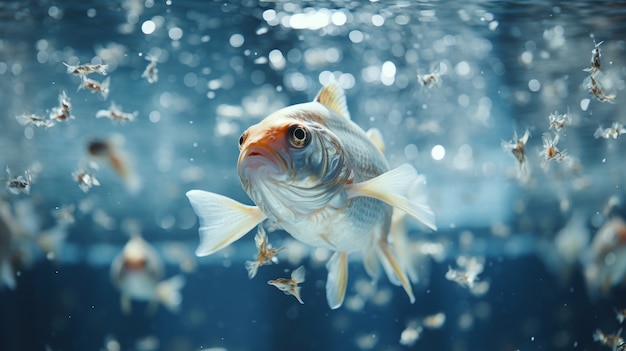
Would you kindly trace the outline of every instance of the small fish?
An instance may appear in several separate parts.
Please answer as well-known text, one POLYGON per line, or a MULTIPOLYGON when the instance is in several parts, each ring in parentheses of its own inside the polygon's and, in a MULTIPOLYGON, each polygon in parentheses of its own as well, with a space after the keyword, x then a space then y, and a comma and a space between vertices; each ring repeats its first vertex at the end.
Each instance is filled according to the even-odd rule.
POLYGON ((256 261, 246 261, 245 265, 248 275, 250 279, 254 278, 260 266, 273 263, 278 263, 278 259, 275 255, 284 248, 283 247, 274 249, 268 242, 267 235, 265 231, 262 226, 258 226, 258 231, 254 238, 256 246, 258 250, 256 261))
POLYGON ((27 125, 33 125, 37 127, 44 128, 50 128, 56 124, 51 120, 46 119, 40 116, 33 114, 23 114, 15 117, 18 123, 24 126, 27 125))
POLYGON ((120 177, 125 184, 128 190, 134 193, 140 190, 141 186, 141 183, 139 178, 135 172, 125 153, 121 149, 120 147, 123 142, 123 138, 121 135, 117 135, 109 140, 95 139, 90 141, 87 148, 89 155, 97 159, 106 159, 109 164, 120 177))
POLYGON ((182 299, 180 290, 185 284, 184 278, 178 275, 166 280, 161 281, 163 273, 163 263, 156 250, 138 234, 134 233, 124 247, 122 251, 116 256, 111 265, 110 272, 112 282, 121 291, 121 304, 123 313, 131 313, 131 300, 148 301, 153 303, 160 302, 172 312, 178 312, 182 299))
POLYGON ((303 266, 299 266, 296 270, 292 271, 290 279, 286 278, 280 278, 273 280, 268 281, 268 285, 269 284, 274 286, 288 295, 293 295, 301 304, 305 304, 304 303, 300 296, 300 291, 301 287, 297 285, 305 281, 305 271, 303 266))
POLYGON ((397 252, 388 237, 394 209, 403 211, 435 230, 434 215, 428 206, 408 196, 409 189, 425 181, 409 163, 391 170, 382 152, 383 147, 379 132, 366 132, 350 119, 343 91, 332 83, 323 87, 312 102, 290 106, 273 113, 244 132, 239 140, 238 172, 243 188, 257 206, 248 206, 221 195, 199 190, 191 190, 186 194, 200 221, 200 244, 195 253, 200 256, 212 254, 237 240, 266 219, 278 225, 296 239, 310 246, 324 248, 334 252, 327 264, 328 274, 326 290, 328 304, 333 309, 340 307, 345 297, 348 273, 348 255, 352 252, 363 253, 366 271, 373 277, 377 276, 379 260, 391 282, 404 288, 411 302, 415 301, 406 268, 410 263, 399 261, 397 252))
POLYGON ((596 73, 601 70, 601 53, 600 46, 603 42, 603 41, 596 43, 594 38, 594 48, 592 51, 592 55, 590 63, 591 67, 589 68, 584 69, 584 71, 592 72, 591 73, 592 75, 596 73))
POLYGON ((71 113, 71 103, 69 98, 64 91, 59 95, 59 106, 54 108, 53 107, 48 119, 57 121, 62 122, 66 121, 70 119, 74 119, 74 117, 71 113))
POLYGON ((85 76, 92 73, 98 73, 102 75, 106 75, 107 73, 108 65, 104 64, 98 64, 70 65, 63 62, 63 63, 67 68, 67 73, 81 76, 85 76))
POLYGON ((516 160, 517 160, 518 164, 517 178, 525 182, 528 181, 530 175, 530 171, 526 156, 526 145, 530 136, 530 132, 526 130, 523 136, 519 139, 516 132, 514 132, 512 141, 505 142, 507 141, 502 141, 501 145, 504 150, 509 151, 509 149, 516 160))
POLYGON ((107 98, 109 93, 110 77, 108 77, 101 83, 83 76, 81 83, 78 90, 85 88, 89 90, 93 93, 100 93, 105 101, 107 98))
POLYGON ((626 350, 626 345, 623 338, 621 336, 622 329, 620 328, 617 333, 613 334, 604 333, 604 332, 600 330, 596 330, 593 335, 593 339, 601 344, 612 348, 613 351, 621 351, 626 350))
POLYGON ((570 123, 570 119, 569 115, 565 114, 559 114, 555 111, 556 112, 552 113, 548 116, 549 122, 549 129, 553 129, 557 133, 564 129, 566 125, 570 123))
POLYGON ((32 177, 29 170, 24 171, 24 176, 20 175, 12 178, 8 164, 6 167, 6 172, 8 178, 3 180, 6 184, 8 191, 12 194, 17 195, 23 193, 27 195, 30 193, 30 189, 32 181, 32 177))
POLYGON ((112 102, 108 110, 99 110, 96 114, 96 118, 101 118, 103 117, 111 119, 112 121, 116 121, 122 123, 122 124, 126 122, 134 121, 139 112, 136 111, 132 113, 123 112, 121 107, 112 102))
POLYGON ((471 289, 473 288, 477 279, 479 274, 483 272, 484 266, 483 260, 475 257, 470 258, 462 257, 459 260, 459 264, 465 269, 461 270, 456 270, 449 267, 448 271, 445 276, 448 280, 453 281, 462 286, 471 289))
POLYGON ((150 84, 154 83, 158 81, 158 67, 157 69, 158 58, 154 56, 147 56, 146 59, 150 62, 145 69, 141 77, 146 79, 150 84))
POLYGON ((594 96, 598 101, 604 102, 615 103, 616 94, 612 92, 609 93, 604 87, 600 80, 604 76, 600 74, 598 75, 593 75, 593 74, 586 78, 583 84, 590 94, 594 96))
POLYGON ((540 153, 540 156, 543 156, 545 162, 553 160, 563 161, 567 156, 564 150, 562 151, 558 149, 556 145, 558 144, 559 140, 559 135, 557 134, 553 137, 548 133, 544 133, 542 136, 543 145, 543 149, 540 153))
POLYGON ((79 167, 79 169, 72 173, 72 176, 78 184, 79 188, 86 193, 94 186, 100 186, 100 184, 93 173, 99 168, 95 162, 90 162, 89 168, 83 167, 79 167))
POLYGON ((626 133, 626 128, 622 124, 618 122, 614 122, 611 127, 607 128, 602 128, 602 126, 598 127, 594 134, 594 138, 602 138, 607 139, 611 138, 614 139, 618 139, 622 134, 626 133))

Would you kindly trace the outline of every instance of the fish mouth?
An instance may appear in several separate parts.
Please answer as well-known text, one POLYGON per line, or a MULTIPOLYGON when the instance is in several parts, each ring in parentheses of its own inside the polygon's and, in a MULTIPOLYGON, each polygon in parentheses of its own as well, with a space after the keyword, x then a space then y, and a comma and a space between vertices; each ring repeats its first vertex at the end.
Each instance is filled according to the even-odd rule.
POLYGON ((286 165, 283 159, 276 150, 270 148, 259 146, 250 146, 242 151, 239 157, 239 174, 242 179, 250 179, 251 177, 266 176, 270 176, 274 178, 285 173, 286 165))

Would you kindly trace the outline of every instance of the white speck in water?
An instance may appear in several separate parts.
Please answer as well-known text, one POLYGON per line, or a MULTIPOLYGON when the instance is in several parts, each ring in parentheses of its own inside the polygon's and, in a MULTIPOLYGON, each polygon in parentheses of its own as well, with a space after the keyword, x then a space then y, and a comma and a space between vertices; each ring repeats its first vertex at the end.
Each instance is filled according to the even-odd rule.
POLYGON ((445 156, 445 148, 441 145, 436 145, 432 148, 431 153, 431 155, 434 160, 442 160, 445 156))
POLYGON ((168 32, 168 35, 170 39, 176 41, 181 39, 183 35, 183 32, 181 28, 177 27, 172 27, 174 28, 170 28, 168 32))
POLYGON ((455 68, 456 73, 461 76, 466 76, 470 74, 471 70, 471 68, 469 64, 465 61, 462 61, 458 63, 455 68))
POLYGON ((240 34, 233 34, 230 38, 229 40, 229 44, 233 47, 237 48, 242 46, 244 44, 245 40, 245 38, 240 34))
POLYGON ((144 21, 141 27, 142 32, 147 35, 151 34, 155 31, 156 27, 156 23, 151 20, 146 20, 148 21, 144 21))
POLYGON ((588 108, 590 103, 590 99, 589 98, 585 98, 580 101, 580 107, 582 111, 587 111, 588 108))
POLYGON ((93 8, 91 8, 87 10, 87 15, 90 19, 91 18, 95 17, 97 13, 95 9, 93 8))
POLYGON ((384 17, 380 15, 376 14, 372 16, 371 20, 373 25, 377 27, 379 27, 383 25, 385 21, 384 17))
POLYGON ((540 82, 536 79, 531 79, 528 83, 528 87, 532 92, 536 92, 540 90, 541 86, 540 82))

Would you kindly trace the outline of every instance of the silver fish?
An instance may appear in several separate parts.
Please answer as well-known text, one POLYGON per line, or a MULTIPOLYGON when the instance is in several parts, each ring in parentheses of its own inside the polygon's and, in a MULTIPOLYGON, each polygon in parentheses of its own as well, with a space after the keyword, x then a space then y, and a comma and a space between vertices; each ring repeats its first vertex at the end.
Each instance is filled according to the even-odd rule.
POLYGON ((199 190, 191 190, 186 194, 200 221, 200 244, 196 252, 198 256, 209 255, 231 244, 266 219, 276 224, 298 240, 309 245, 335 251, 327 264, 328 274, 326 293, 329 306, 333 309, 341 306, 346 292, 348 272, 348 254, 354 252, 364 253, 364 263, 369 274, 376 277, 378 269, 377 257, 391 282, 403 286, 411 301, 415 300, 406 271, 408 264, 397 259, 398 254, 388 238, 394 208, 400 209, 435 230, 434 215, 430 208, 406 196, 410 189, 424 179, 407 163, 391 171, 382 152, 384 148, 379 132, 375 130, 366 132, 350 119, 343 91, 333 83, 323 87, 312 102, 289 106, 270 115, 244 132, 239 141, 238 171, 243 188, 257 206, 248 206, 221 195, 199 190))

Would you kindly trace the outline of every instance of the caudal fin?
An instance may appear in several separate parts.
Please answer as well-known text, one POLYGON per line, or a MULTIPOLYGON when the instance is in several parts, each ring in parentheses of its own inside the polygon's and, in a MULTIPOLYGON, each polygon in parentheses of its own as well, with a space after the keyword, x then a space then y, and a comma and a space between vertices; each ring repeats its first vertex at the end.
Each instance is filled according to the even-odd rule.
POLYGON ((177 312, 179 308, 182 301, 182 296, 180 292, 185 283, 185 280, 183 276, 178 275, 173 277, 159 283, 156 288, 156 293, 159 300, 167 309, 173 312, 177 312))
POLYGON ((244 205, 227 197, 213 193, 199 190, 190 190, 186 194, 195 212, 199 218, 200 224, 199 232, 200 238, 200 244, 196 251, 196 256, 205 256, 213 253, 229 245, 240 238, 251 230, 255 226, 265 219, 266 215, 256 206, 250 206, 244 205))

